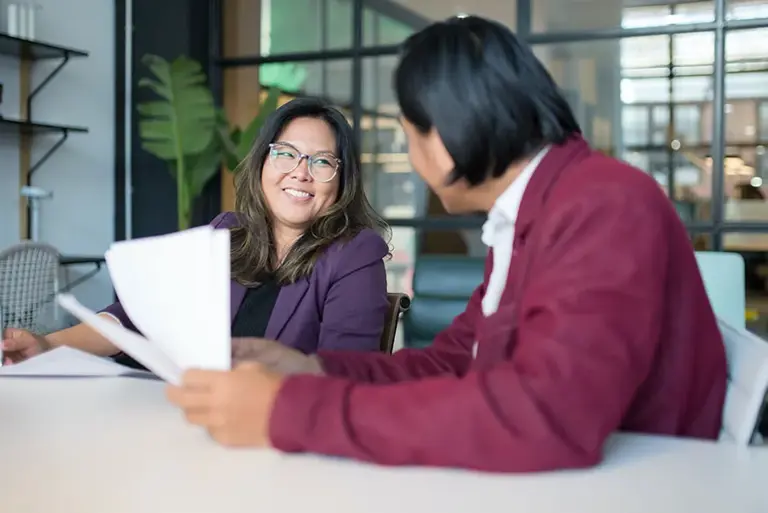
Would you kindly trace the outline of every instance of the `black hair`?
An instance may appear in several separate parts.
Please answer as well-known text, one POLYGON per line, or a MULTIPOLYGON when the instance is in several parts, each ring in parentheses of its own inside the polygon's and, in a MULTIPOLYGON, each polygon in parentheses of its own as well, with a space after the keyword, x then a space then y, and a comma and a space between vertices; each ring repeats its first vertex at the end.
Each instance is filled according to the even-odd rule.
POLYGON ((471 185, 477 185, 488 178, 501 176, 511 164, 532 155, 547 144, 560 144, 581 131, 570 107, 552 78, 528 45, 522 42, 507 28, 501 24, 484 18, 469 16, 435 23, 409 37, 403 45, 400 61, 394 75, 394 87, 402 115, 422 133, 428 133, 434 126, 455 163, 449 184, 463 178, 471 185))

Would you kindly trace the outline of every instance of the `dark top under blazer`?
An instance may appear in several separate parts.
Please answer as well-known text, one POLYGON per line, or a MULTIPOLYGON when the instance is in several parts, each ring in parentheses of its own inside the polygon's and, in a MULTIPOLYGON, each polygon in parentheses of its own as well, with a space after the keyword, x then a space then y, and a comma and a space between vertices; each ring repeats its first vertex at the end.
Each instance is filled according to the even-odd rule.
POLYGON ((269 321, 280 291, 280 287, 274 279, 270 277, 255 287, 248 288, 239 309, 232 322, 231 331, 232 337, 264 337, 269 321))
MULTIPOLYGON (((386 275, 383 258, 388 254, 388 245, 375 230, 364 229, 351 239, 338 241, 331 245, 318 260, 311 275, 281 288, 265 331, 264 336, 306 353, 314 353, 319 349, 377 351, 388 308, 386 275)), ((230 308, 233 321, 245 296, 246 288, 232 279, 230 286, 230 308)), ((127 328, 137 331, 119 301, 102 310, 115 316, 127 328)), ((210 224, 217 228, 228 229, 238 225, 237 216, 230 211, 219 215, 210 224)))

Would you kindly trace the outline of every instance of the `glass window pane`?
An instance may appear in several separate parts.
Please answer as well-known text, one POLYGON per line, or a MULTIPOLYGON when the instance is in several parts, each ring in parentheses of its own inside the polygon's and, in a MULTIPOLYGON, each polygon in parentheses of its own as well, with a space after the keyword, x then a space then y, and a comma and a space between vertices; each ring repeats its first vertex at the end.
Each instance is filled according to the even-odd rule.
POLYGON ((409 36, 416 30, 416 26, 407 22, 396 19, 384 13, 379 9, 365 5, 364 12, 363 41, 364 46, 375 46, 399 44, 409 36))
MULTIPOLYGON (((724 169, 725 218, 730 221, 749 221, 768 222, 767 180, 768 176, 765 164, 765 148, 768 143, 768 132, 764 131, 765 102, 764 102, 768 73, 748 70, 726 74, 726 103, 724 116, 726 145, 724 169)), ((764 43, 768 38, 768 28, 754 30, 734 31, 726 33, 726 45, 728 57, 732 62, 744 63, 755 62, 768 62, 768 47, 764 43), (756 45, 751 48, 744 45, 756 45)), ((706 135, 711 134, 711 128, 707 127, 706 135)), ((754 237, 749 240, 760 240, 754 237)))
MULTIPOLYGON (((432 22, 463 14, 469 14, 481 16, 498 21, 513 29, 516 25, 516 2, 496 1, 458 3, 438 0, 390 0, 386 1, 375 1, 365 2, 367 9, 389 20, 389 26, 380 27, 383 33, 381 44, 398 43, 397 36, 402 35, 406 36, 432 22)), ((372 42, 374 38, 370 36, 365 36, 366 43, 372 42)))
MULTIPOLYGON (((532 16, 531 25, 534 32, 538 33, 572 31, 584 31, 597 29, 655 27, 710 22, 714 20, 714 3, 710 1, 691 2, 682 4, 673 2, 656 2, 663 5, 656 5, 635 7, 629 6, 630 2, 613 2, 602 0, 583 0, 576 2, 564 2, 560 0, 536 0, 531 2, 532 8, 532 16)), ((631 2, 636 4, 641 2, 631 2)))
POLYGON ((647 107, 643 106, 636 106, 631 105, 623 107, 621 119, 625 143, 633 145, 645 145, 649 143, 649 112, 647 107))
POLYGON ((659 106, 653 107, 651 125, 651 144, 656 145, 666 145, 670 138, 670 109, 674 112, 674 108, 670 108, 669 105, 663 106, 665 105, 659 106))
POLYGON ((274 63, 259 65, 258 70, 258 83, 270 87, 276 87, 284 92, 296 95, 305 95, 321 97, 335 104, 349 108, 351 104, 352 65, 350 59, 314 61, 290 63, 274 63))
POLYGON ((764 139, 768 139, 768 101, 762 101, 759 105, 759 132, 762 140, 764 139))
POLYGON ((699 144, 701 141, 701 108, 697 105, 679 105, 674 110, 674 137, 679 140, 684 144, 699 144))
POLYGON ((352 44, 352 0, 223 0, 223 52, 225 57, 265 55, 277 55, 286 53, 318 51, 332 49, 349 48, 352 44))
POLYGON ((768 18, 768 1, 764 0, 726 0, 727 3, 726 8, 727 9, 726 14, 727 19, 739 20, 765 18, 768 18))
POLYGON ((712 102, 712 75, 675 77, 676 65, 670 66, 669 53, 662 50, 669 47, 669 38, 664 35, 665 45, 659 45, 657 37, 637 37, 632 45, 627 45, 628 40, 611 40, 560 44, 538 45, 533 50, 550 71, 574 110, 585 135, 595 148, 623 159, 652 175, 663 189, 677 202, 689 221, 708 220, 711 215, 711 179, 701 168, 711 150, 709 142, 702 139, 705 127, 703 120, 707 115, 711 126, 711 110, 703 110, 712 102), (627 77, 626 72, 642 70, 647 64, 658 76, 649 78, 627 77), (657 46, 661 55, 648 60, 641 50, 644 41, 657 46))
POLYGON ((420 217, 425 214, 426 188, 418 176, 413 172, 408 157, 406 138, 398 119, 399 110, 391 88, 391 77, 397 59, 394 55, 385 57, 365 58, 363 62, 363 106, 361 156, 368 197, 376 210, 386 218, 409 218, 420 217))

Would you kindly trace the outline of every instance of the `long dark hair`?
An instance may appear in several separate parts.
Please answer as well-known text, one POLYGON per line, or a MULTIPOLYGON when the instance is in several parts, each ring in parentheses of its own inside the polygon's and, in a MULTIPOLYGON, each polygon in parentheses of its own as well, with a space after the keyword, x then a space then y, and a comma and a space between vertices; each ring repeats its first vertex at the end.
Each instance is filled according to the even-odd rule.
POLYGON ((289 284, 311 274, 318 257, 333 243, 339 240, 349 240, 365 228, 375 229, 388 240, 389 227, 368 202, 364 190, 357 150, 352 129, 346 119, 337 109, 318 99, 300 98, 286 103, 268 117, 248 156, 242 163, 235 179, 235 209, 241 225, 231 229, 231 271, 233 279, 246 286, 254 286, 262 282, 268 273, 273 273, 280 284, 289 284), (269 144, 274 142, 292 120, 305 117, 323 120, 333 131, 336 141, 336 155, 340 161, 340 180, 338 196, 335 203, 313 221, 302 236, 292 246, 282 262, 278 262, 277 251, 272 226, 272 218, 263 193, 261 179, 263 166, 269 152, 269 144))

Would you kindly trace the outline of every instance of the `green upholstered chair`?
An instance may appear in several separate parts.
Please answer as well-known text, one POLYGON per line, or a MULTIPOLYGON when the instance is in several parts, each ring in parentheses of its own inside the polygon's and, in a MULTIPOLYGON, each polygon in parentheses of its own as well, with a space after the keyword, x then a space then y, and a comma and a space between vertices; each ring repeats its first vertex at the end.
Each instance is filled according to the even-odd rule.
POLYGON ((745 316, 746 307, 745 302, 745 264, 742 256, 736 253, 720 252, 708 252, 703 251, 695 253, 706 290, 714 311, 716 315, 736 328, 745 329, 745 316))
POLYGON ((431 344, 437 334, 450 325, 455 316, 463 312, 473 291, 483 282, 484 258, 470 258, 465 256, 447 255, 422 255, 416 260, 413 276, 413 296, 409 310, 403 315, 403 324, 404 346, 410 348, 426 347, 431 344))
MULTIPOLYGON (((452 322, 453 318, 464 310, 471 294, 483 279, 484 259, 450 255, 425 255, 417 258, 413 278, 413 298, 410 309, 403 317, 404 347, 424 347, 430 345, 435 336, 452 322)), ((739 254, 720 252, 697 252, 696 256, 707 292, 716 315, 738 328, 745 328, 744 262, 739 254)))

